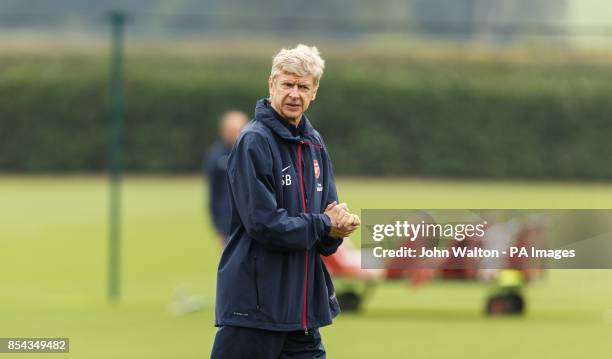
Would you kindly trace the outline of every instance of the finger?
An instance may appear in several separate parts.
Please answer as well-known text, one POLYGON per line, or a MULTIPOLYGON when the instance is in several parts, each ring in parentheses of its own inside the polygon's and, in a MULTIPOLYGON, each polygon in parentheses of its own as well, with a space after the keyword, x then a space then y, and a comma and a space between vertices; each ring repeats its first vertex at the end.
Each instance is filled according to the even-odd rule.
POLYGON ((345 204, 344 202, 337 205, 342 208, 343 208, 348 211, 348 207, 346 203, 345 204))
POLYGON ((350 214, 349 218, 347 220, 348 224, 347 222, 345 226, 346 227, 352 226, 355 220, 355 216, 352 214, 350 214))
POLYGON ((333 208, 337 205, 337 202, 335 201, 332 202, 327 205, 325 212, 326 211, 331 210, 333 208))
POLYGON ((348 214, 342 218, 342 221, 340 227, 342 228, 346 228, 352 224, 354 220, 354 216, 352 214, 348 214))
POLYGON ((335 208, 333 209, 332 209, 330 213, 332 221, 333 226, 340 228, 342 222, 344 217, 344 212, 340 211, 339 211, 335 208))
POLYGON ((338 228, 342 229, 342 228, 346 226, 345 221, 346 223, 347 219, 350 215, 348 212, 344 211, 338 214, 337 221, 338 228))
POLYGON ((359 226, 361 223, 360 219, 358 215, 354 214, 354 219, 352 224, 355 226, 359 226))
POLYGON ((337 205, 331 210, 336 211, 336 212, 339 218, 340 218, 348 214, 351 214, 348 211, 339 205, 337 205))

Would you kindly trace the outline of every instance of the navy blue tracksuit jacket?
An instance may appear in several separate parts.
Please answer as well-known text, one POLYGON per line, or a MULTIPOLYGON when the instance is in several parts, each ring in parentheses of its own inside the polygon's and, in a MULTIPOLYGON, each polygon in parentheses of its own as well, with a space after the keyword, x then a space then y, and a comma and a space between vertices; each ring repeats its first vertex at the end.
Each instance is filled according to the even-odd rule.
POLYGON ((283 120, 272 108, 268 100, 264 99, 257 102, 254 118, 242 132, 233 149, 228 162, 228 174, 232 207, 230 238, 223 252, 218 268, 215 324, 256 328, 275 331, 296 331, 328 325, 340 311, 330 276, 320 256, 334 253, 342 241, 327 236, 331 226, 329 218, 323 214, 326 205, 338 199, 329 156, 321 137, 304 115, 298 128, 283 120))

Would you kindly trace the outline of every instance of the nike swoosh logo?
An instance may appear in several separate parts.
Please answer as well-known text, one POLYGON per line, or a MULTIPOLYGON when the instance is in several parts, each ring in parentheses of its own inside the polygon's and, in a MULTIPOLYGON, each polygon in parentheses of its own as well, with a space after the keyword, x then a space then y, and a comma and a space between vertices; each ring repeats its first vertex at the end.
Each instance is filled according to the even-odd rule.
POLYGON ((289 168, 290 167, 292 166, 288 166, 284 168, 283 167, 282 172, 283 172, 289 168))

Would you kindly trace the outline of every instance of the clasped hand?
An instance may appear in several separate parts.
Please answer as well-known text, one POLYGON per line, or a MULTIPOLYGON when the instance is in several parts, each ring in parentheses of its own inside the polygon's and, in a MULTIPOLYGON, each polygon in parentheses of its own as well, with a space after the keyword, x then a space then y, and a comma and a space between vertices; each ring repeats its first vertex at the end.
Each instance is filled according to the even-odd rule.
POLYGON ((351 214, 348 209, 346 203, 338 203, 334 201, 327 206, 324 213, 330 218, 332 227, 328 235, 334 238, 343 238, 348 236, 358 228, 360 224, 360 218, 355 214, 351 214))

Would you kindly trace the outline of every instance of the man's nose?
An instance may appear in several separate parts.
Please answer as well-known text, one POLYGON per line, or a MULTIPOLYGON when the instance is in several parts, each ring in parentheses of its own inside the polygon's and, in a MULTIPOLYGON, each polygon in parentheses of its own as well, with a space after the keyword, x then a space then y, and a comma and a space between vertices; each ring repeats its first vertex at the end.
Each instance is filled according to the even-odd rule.
POLYGON ((292 97, 299 97, 299 94, 298 85, 294 85, 291 89, 289 95, 292 97))

